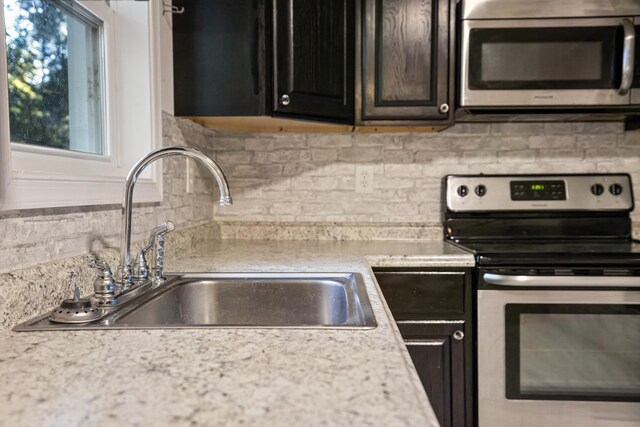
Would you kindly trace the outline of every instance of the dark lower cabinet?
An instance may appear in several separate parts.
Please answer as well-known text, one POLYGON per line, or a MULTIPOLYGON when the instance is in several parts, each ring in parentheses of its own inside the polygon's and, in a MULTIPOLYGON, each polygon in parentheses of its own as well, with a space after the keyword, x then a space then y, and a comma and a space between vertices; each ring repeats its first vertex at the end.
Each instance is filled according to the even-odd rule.
POLYGON ((424 386, 431 405, 442 427, 453 426, 465 426, 465 369, 464 322, 445 323, 403 324, 399 321, 398 325, 417 372, 424 386))
POLYGON ((274 74, 273 109, 274 115, 335 120, 349 122, 353 121, 354 113, 355 15, 355 2, 351 0, 273 0, 274 43, 274 74))
POLYGON ((407 269, 381 268, 373 270, 386 302, 394 317, 437 418, 442 427, 471 427, 474 422, 473 377, 472 274, 470 269, 459 268, 407 269))

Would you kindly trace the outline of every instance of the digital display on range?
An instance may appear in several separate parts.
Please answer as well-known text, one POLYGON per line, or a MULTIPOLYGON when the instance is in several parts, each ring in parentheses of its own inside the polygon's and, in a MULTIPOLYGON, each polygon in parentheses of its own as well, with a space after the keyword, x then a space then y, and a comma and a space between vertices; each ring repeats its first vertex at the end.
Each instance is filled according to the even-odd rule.
POLYGON ((542 201, 565 200, 567 199, 565 181, 510 181, 511 200, 533 201, 538 200, 542 201))

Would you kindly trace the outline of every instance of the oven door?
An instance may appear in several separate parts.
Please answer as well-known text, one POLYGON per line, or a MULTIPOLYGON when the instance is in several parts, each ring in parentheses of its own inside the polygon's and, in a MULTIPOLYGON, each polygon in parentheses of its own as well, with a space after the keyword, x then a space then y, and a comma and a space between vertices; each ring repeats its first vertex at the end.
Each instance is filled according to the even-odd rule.
POLYGON ((564 106, 623 105, 640 104, 640 43, 636 42, 635 33, 640 34, 640 17, 616 18, 481 20, 463 20, 461 91, 461 105, 465 107, 496 106, 564 106))
POLYGON ((640 426, 640 289, 621 290, 620 278, 626 288, 635 283, 640 287, 640 277, 541 277, 492 275, 499 278, 508 278, 496 287, 483 282, 477 296, 477 327, 479 427, 505 425, 532 426, 640 426), (617 290, 606 290, 615 284, 617 290), (538 286, 546 281, 552 285, 538 286))

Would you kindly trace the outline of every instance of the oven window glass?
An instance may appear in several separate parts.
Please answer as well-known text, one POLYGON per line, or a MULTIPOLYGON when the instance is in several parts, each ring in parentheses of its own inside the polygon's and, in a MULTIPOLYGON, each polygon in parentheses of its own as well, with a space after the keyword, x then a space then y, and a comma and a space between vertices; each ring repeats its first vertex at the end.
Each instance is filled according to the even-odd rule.
POLYGON ((621 54, 622 34, 617 27, 575 27, 573 28, 481 29, 472 29, 469 36, 469 87, 476 90, 489 89, 606 89, 618 87, 621 76, 621 54))
POLYGON ((507 304, 505 313, 506 329, 506 359, 507 399, 574 400, 607 400, 640 401, 640 305, 547 304, 543 305, 507 304))

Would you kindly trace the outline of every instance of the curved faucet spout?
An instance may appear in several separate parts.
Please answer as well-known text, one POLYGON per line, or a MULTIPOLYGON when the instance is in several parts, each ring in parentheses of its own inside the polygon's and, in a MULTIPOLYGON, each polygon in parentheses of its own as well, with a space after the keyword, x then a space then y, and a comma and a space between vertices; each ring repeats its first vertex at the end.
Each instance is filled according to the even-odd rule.
POLYGON ((131 234, 132 218, 133 196, 134 187, 138 177, 147 166, 158 159, 165 157, 188 157, 199 161, 204 164, 215 178, 220 191, 220 206, 232 205, 232 201, 227 180, 223 172, 217 163, 207 155, 196 149, 188 147, 178 146, 172 146, 159 149, 151 152, 137 162, 130 171, 126 179, 123 199, 122 210, 123 219, 122 224, 122 236, 121 259, 122 276, 121 278, 124 288, 130 287, 133 280, 132 276, 131 255, 131 234))

